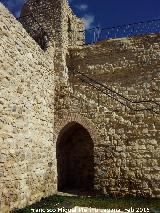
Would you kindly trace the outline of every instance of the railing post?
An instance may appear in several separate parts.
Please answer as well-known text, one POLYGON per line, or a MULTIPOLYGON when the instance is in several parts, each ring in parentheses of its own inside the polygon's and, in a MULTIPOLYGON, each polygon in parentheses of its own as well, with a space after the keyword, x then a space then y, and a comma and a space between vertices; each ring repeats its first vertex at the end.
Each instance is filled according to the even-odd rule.
POLYGON ((101 28, 99 26, 92 29, 89 29, 88 32, 90 31, 94 34, 90 37, 92 37, 92 39, 91 43, 94 43, 100 40, 112 38, 131 37, 129 36, 139 35, 143 35, 152 33, 156 33, 160 32, 160 19, 155 19, 157 20, 153 20, 144 22, 139 22, 135 23, 127 24, 122 25, 113 27, 101 28))

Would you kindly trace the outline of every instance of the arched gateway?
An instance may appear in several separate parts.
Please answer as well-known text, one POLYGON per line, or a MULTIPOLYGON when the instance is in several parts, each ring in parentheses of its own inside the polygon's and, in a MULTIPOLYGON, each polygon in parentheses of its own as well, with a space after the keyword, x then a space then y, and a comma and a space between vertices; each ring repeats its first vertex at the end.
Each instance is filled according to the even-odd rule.
POLYGON ((94 183, 94 145, 91 137, 89 133, 83 126, 76 122, 71 122, 66 125, 65 126, 60 132, 57 143, 57 161, 58 183, 58 190, 60 191, 87 192, 93 191, 94 183))

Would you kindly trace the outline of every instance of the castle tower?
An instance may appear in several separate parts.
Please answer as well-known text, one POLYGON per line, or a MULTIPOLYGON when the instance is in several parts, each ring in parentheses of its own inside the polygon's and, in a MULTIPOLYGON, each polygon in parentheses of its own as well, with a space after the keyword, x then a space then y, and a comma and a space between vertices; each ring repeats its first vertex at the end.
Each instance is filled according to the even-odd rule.
POLYGON ((28 0, 25 4, 21 12, 21 14, 20 19, 24 26, 28 31, 31 30, 31 33, 35 39, 36 37, 36 29, 37 31, 37 37, 40 30, 44 31, 47 35, 49 38, 51 42, 55 42, 56 43, 56 47, 63 47, 61 48, 72 46, 83 45, 84 41, 84 35, 83 33, 84 29, 84 25, 81 19, 80 19, 74 15, 66 0, 28 0))
POLYGON ((21 11, 20 20, 24 27, 43 49, 47 49, 47 45, 55 45, 55 70, 58 76, 63 76, 66 71, 66 56, 68 49, 77 46, 84 44, 84 25, 83 21, 74 15, 67 1, 68 0, 28 0, 25 4, 21 11))

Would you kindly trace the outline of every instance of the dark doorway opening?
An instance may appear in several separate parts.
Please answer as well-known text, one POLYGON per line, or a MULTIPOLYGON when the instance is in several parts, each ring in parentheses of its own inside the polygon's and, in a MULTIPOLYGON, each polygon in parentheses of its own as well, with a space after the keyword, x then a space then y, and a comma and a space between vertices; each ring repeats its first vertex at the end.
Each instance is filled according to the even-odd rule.
POLYGON ((67 192, 77 193, 82 192, 89 192, 89 193, 93 192, 94 180, 94 147, 93 142, 88 132, 84 127, 77 123, 72 123, 68 124, 61 132, 57 142, 57 160, 58 182, 58 191, 67 192))

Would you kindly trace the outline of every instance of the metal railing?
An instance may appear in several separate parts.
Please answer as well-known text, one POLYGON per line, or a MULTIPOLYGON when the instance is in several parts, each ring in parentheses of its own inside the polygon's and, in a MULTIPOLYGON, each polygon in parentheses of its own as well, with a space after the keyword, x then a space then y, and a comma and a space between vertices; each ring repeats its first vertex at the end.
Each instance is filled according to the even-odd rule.
POLYGON ((50 36, 44 29, 41 25, 36 19, 33 14, 28 14, 30 15, 26 15, 18 18, 18 20, 23 26, 28 33, 38 44, 43 50, 47 49, 49 41, 50 36))
POLYGON ((95 89, 98 91, 98 100, 97 98, 98 104, 105 104, 101 99, 101 95, 105 95, 112 99, 131 110, 136 112, 145 111, 149 111, 156 114, 160 114, 160 104, 155 101, 151 100, 147 100, 135 101, 130 99, 119 93, 115 91, 103 84, 78 71, 73 71, 69 74, 72 75, 72 79, 71 82, 74 90, 76 85, 75 82, 76 79, 81 81, 83 83, 90 87, 91 91, 93 87, 95 89))
POLYGON ((156 20, 151 20, 144 22, 140 22, 129 24, 112 27, 103 28, 99 27, 95 27, 91 29, 85 30, 86 44, 88 44, 95 43, 95 42, 107 39, 116 38, 130 37, 132 36, 149 34, 154 33, 159 33, 160 31, 160 19, 154 19, 156 20))
MULTIPOLYGON (((114 38, 118 38, 129 37, 137 35, 142 35, 154 33, 159 33, 160 31, 160 19, 154 19, 156 20, 151 20, 144 22, 140 22, 129 24, 112 27, 103 28, 99 27, 94 27, 94 28, 83 31, 79 31, 69 30, 68 33, 69 37, 72 42, 72 44, 77 41, 81 44, 83 45, 84 41, 83 39, 83 35, 85 35, 86 44, 91 44, 102 40, 114 38)), ((43 49, 45 49, 47 45, 48 41, 51 36, 44 30, 44 26, 41 25, 36 19, 32 13, 25 16, 18 18, 18 21, 20 21, 26 30, 34 39, 41 47, 43 49)), ((60 30, 58 29, 54 29, 58 32, 60 30)))

